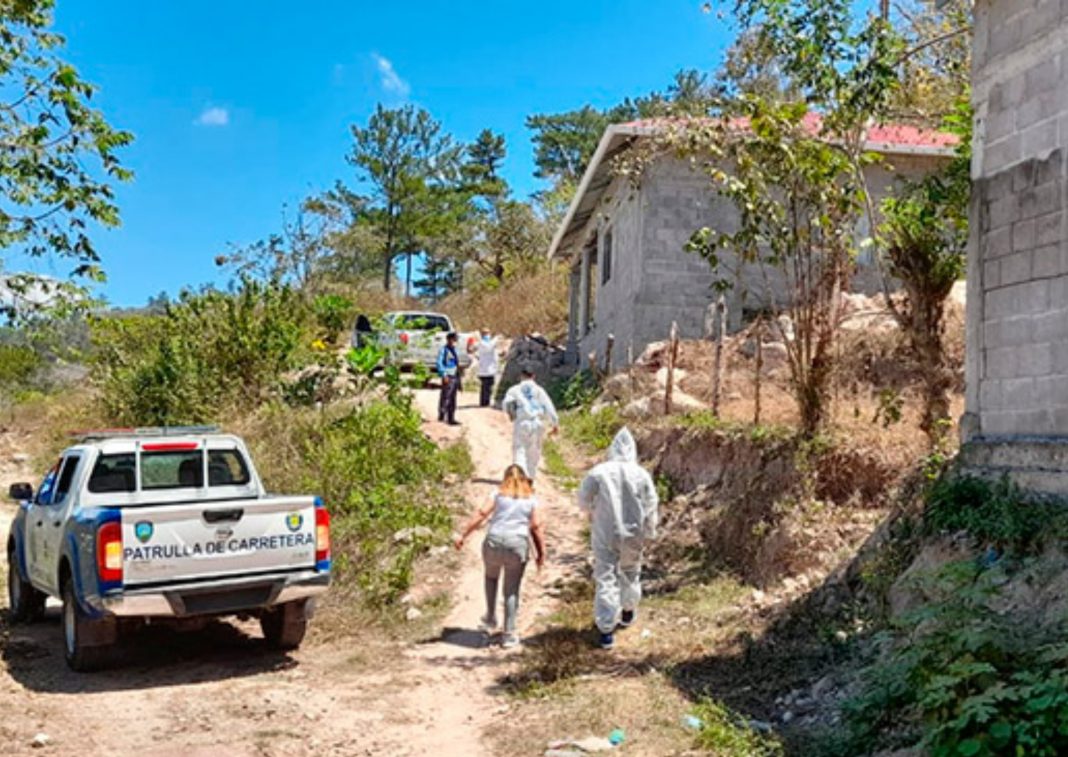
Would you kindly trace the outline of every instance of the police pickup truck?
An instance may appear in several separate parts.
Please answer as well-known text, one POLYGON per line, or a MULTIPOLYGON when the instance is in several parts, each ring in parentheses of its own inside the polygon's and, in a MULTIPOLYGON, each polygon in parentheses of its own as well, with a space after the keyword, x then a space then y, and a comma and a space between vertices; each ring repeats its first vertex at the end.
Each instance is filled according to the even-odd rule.
POLYGON ((315 596, 327 589, 331 566, 329 516, 319 499, 309 496, 276 496, 265 493, 243 441, 211 427, 109 430, 78 435, 78 443, 64 451, 36 491, 27 483, 12 484, 9 495, 20 503, 7 542, 9 608, 14 621, 31 621, 42 616, 47 596, 61 599, 65 660, 75 671, 98 668, 110 660, 124 629, 145 622, 198 620, 213 616, 235 615, 257 617, 268 645, 281 649, 295 649, 303 639, 315 596))

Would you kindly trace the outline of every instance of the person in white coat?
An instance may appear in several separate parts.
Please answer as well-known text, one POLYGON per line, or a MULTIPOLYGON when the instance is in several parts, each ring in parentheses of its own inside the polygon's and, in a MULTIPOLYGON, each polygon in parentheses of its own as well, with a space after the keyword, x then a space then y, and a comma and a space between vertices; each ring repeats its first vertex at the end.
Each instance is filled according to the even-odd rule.
POLYGON ((480 331, 480 339, 469 346, 468 350, 471 355, 476 358, 477 366, 477 373, 480 383, 480 407, 487 407, 491 404, 493 390, 499 368, 497 339, 492 336, 488 328, 484 327, 480 331))
POLYGON ((547 431, 553 435, 558 431, 559 418, 553 402, 545 390, 536 383, 533 370, 524 367, 520 383, 510 388, 506 394, 503 403, 503 408, 513 422, 513 463, 522 467, 532 481, 535 479, 541 455, 543 441, 547 431))
POLYGON ((589 515, 594 563, 593 573, 595 584, 594 614, 602 648, 612 648, 617 627, 627 627, 634 622, 642 593, 640 579, 643 549, 646 541, 655 538, 659 519, 657 491, 652 476, 638 463, 637 446, 628 429, 622 428, 615 437, 610 447, 607 460, 591 469, 578 489, 578 505, 589 515))

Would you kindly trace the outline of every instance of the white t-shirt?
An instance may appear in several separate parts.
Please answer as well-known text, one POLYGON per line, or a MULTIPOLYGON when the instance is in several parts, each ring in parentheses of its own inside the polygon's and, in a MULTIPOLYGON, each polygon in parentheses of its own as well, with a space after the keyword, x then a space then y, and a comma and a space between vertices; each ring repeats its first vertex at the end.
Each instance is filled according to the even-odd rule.
POLYGON ((534 498, 513 498, 498 493, 495 497, 495 507, 489 523, 488 533, 494 536, 501 537, 527 538, 530 534, 530 521, 537 502, 534 498))
POLYGON ((481 377, 492 376, 496 376, 499 370, 496 338, 487 338, 485 339, 480 339, 477 343, 478 375, 481 377))

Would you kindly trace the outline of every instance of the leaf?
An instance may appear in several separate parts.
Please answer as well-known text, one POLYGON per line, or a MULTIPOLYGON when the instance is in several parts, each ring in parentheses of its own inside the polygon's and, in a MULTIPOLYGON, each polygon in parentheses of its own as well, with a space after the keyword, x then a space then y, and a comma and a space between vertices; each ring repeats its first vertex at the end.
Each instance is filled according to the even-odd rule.
POLYGON ((973 757, 981 752, 983 746, 981 742, 973 738, 961 742, 958 746, 957 753, 964 756, 962 757, 973 757))

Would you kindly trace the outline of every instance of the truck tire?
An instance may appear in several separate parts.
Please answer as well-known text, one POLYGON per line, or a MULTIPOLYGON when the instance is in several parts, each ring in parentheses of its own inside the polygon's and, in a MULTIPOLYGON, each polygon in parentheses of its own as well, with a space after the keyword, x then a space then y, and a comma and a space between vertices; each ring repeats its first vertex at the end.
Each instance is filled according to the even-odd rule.
POLYGON ((45 606, 46 595, 33 587, 30 582, 23 579, 17 566, 15 550, 9 547, 8 554, 8 578, 7 582, 10 618, 14 622, 32 622, 39 619, 43 614, 45 606))
POLYGON ((63 608, 62 615, 62 624, 65 660, 71 669, 78 672, 87 672, 100 669, 109 662, 112 644, 100 644, 88 645, 88 640, 107 635, 109 630, 113 633, 115 629, 105 629, 106 620, 89 618, 76 600, 73 580, 69 577, 63 582, 62 593, 63 608))
POLYGON ((264 611, 260 617, 261 628, 268 646, 274 649, 286 651, 295 649, 299 647, 305 635, 307 628, 306 600, 298 600, 276 606, 264 611))

